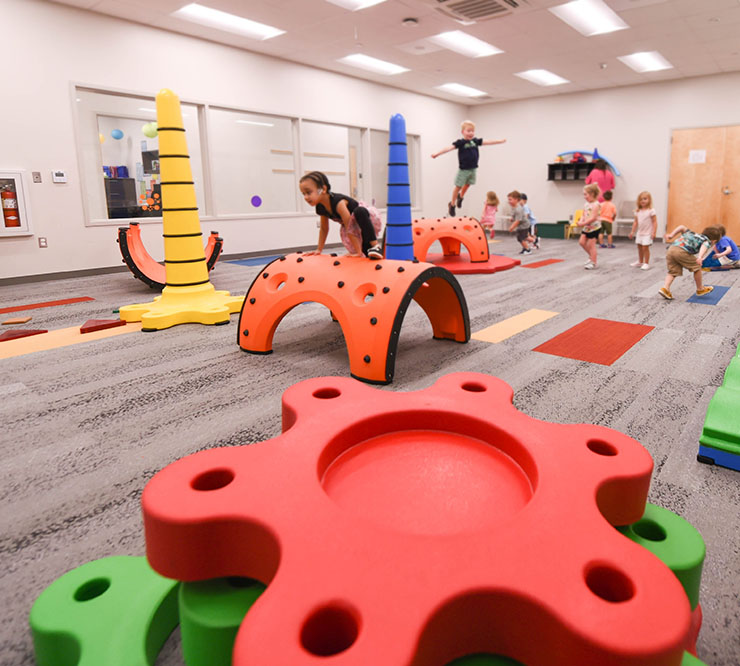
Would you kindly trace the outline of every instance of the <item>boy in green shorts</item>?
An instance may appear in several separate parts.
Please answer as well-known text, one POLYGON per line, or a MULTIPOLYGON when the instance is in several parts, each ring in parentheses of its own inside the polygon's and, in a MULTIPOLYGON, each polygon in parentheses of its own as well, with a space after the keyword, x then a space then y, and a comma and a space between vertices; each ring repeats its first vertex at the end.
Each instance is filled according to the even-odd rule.
POLYGON ((464 120, 461 125, 462 138, 455 141, 452 145, 432 154, 432 159, 454 149, 458 150, 459 169, 455 178, 455 184, 450 202, 448 206, 448 212, 451 217, 455 217, 455 206, 461 208, 464 197, 471 184, 475 184, 479 155, 478 147, 482 145, 492 145, 504 143, 506 139, 485 141, 475 137, 475 124, 469 120, 464 120))

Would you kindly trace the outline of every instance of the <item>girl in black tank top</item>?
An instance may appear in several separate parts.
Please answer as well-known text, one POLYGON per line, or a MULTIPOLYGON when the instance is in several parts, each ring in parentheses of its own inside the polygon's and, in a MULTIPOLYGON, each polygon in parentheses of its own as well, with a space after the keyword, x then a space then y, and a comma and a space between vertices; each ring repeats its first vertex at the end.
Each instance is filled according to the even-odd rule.
POLYGON ((319 238, 316 251, 306 252, 305 255, 322 254, 328 233, 328 219, 339 222, 341 226, 340 235, 351 256, 366 256, 372 259, 382 259, 382 251, 377 239, 377 231, 368 209, 359 202, 346 195, 331 192, 329 180, 323 172, 314 171, 301 178, 299 185, 306 202, 315 208, 316 213, 320 216, 320 225, 319 238))

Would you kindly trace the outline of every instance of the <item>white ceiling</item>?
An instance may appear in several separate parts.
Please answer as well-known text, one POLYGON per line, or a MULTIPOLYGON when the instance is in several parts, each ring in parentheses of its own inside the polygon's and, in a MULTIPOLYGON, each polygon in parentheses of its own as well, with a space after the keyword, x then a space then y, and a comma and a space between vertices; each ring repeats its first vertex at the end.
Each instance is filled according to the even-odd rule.
POLYGON ((313 66, 457 102, 478 103, 518 99, 736 71, 740 71, 740 0, 605 0, 631 28, 586 38, 546 10, 566 0, 516 0, 521 7, 499 17, 464 26, 437 10, 439 0, 390 0, 354 13, 323 0, 197 0, 201 4, 286 30, 285 34, 262 42, 190 23, 169 15, 192 0, 52 0, 52 1, 313 66), (460 29, 505 51, 500 55, 472 59, 433 45, 427 38, 440 32, 460 29), (404 66, 411 71, 392 76, 377 75, 339 63, 336 59, 357 52, 404 66), (619 55, 656 50, 673 64, 673 69, 639 75, 616 59, 619 55), (521 79, 513 73, 536 68, 547 69, 571 81, 565 85, 542 87, 521 79), (451 81, 484 90, 489 96, 476 101, 435 90, 436 86, 451 81), (416 27, 407 27, 402 20, 411 17, 418 20, 416 27))

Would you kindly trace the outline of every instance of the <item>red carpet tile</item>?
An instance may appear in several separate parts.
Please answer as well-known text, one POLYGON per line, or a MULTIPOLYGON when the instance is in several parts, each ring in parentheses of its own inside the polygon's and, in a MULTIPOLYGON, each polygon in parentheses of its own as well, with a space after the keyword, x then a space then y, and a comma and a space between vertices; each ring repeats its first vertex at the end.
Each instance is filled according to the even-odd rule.
POLYGON ((62 305, 96 300, 94 298, 88 297, 78 297, 80 298, 75 298, 52 301, 4 308, 0 308, 0 314, 27 310, 62 305))
POLYGON ((655 327, 593 318, 589 318, 540 345, 533 350, 553 355, 605 365, 611 365, 655 327))
POLYGON ((537 268, 548 265, 564 261, 561 259, 548 259, 540 261, 526 264, 522 264, 522 268, 537 268))

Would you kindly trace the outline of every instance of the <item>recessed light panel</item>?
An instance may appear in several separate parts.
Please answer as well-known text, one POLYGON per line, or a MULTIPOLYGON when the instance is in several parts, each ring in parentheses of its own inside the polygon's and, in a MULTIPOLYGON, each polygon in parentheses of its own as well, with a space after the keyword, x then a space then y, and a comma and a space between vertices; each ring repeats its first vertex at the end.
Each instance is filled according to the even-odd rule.
POLYGON ((590 36, 607 33, 628 28, 630 27, 602 0, 575 0, 548 9, 552 13, 585 36, 590 36))
POLYGON ((338 60, 339 62, 370 71, 388 75, 393 75, 408 71, 408 69, 397 65, 362 54, 352 54, 338 60))
POLYGON ((640 73, 663 70, 673 68, 672 64, 665 59, 659 52, 655 51, 649 52, 639 52, 624 56, 618 56, 618 59, 636 72, 640 73))
POLYGON ((172 13, 171 15, 191 22, 259 40, 265 40, 285 33, 285 31, 232 14, 200 5, 196 3, 191 3, 172 13))
POLYGON ((484 96, 488 93, 471 87, 456 83, 446 83, 435 87, 438 89, 458 96, 467 97, 477 97, 484 96))
POLYGON ((571 82, 570 81, 545 69, 533 69, 514 74, 519 77, 541 86, 547 86, 558 85, 571 82))
POLYGON ((453 51, 472 58, 484 57, 496 54, 502 53, 502 50, 488 43, 459 30, 445 32, 431 37, 428 39, 436 44, 453 51))
POLYGON ((327 0, 328 2, 352 11, 360 10, 361 9, 385 2, 385 0, 327 0))

